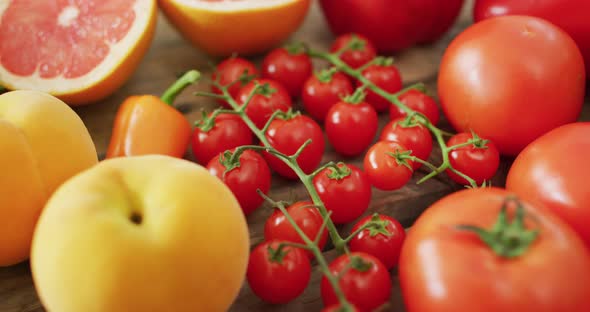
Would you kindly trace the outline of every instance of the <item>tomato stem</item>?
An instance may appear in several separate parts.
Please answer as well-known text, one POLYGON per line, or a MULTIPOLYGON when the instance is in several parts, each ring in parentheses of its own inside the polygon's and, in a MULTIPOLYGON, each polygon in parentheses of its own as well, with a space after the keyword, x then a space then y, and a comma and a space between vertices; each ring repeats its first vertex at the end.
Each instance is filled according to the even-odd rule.
POLYGON ((195 70, 190 70, 183 75, 166 90, 160 99, 165 103, 172 106, 176 98, 185 88, 199 80, 201 75, 199 71, 195 70))

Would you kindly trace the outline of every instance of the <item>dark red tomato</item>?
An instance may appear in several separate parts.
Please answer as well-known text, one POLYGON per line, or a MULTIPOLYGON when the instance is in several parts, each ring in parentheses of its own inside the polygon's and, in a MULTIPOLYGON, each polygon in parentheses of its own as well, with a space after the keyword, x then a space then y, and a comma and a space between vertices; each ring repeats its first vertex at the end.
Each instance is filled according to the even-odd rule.
MULTIPOLYGON (((415 89, 410 89, 399 96, 399 100, 409 108, 423 115, 434 125, 438 123, 440 116, 438 105, 434 99, 426 94, 415 89)), ((408 115, 402 110, 394 105, 390 105, 390 117, 392 120, 408 115)))
POLYGON ((279 250, 280 241, 275 240, 265 242, 257 246, 250 254, 247 272, 247 279, 250 287, 255 294, 263 300, 275 304, 281 304, 286 303, 296 298, 304 291, 308 284, 311 276, 311 265, 309 259, 305 253, 300 249, 287 246, 279 250))
MULTIPOLYGON (((472 144, 454 149, 449 154, 449 160, 452 167, 457 170, 473 179, 479 186, 485 181, 490 180, 496 173, 499 166, 500 159, 498 151, 493 142, 485 140, 479 143, 472 144)), ((459 133, 449 139, 446 146, 452 146, 466 143, 473 139, 472 133, 459 133)), ((449 177, 456 182, 462 184, 468 184, 467 180, 448 169, 446 172, 449 177)))
POLYGON ((399 258, 402 246, 406 236, 404 228, 397 220, 385 215, 368 216, 362 219, 355 224, 351 231, 352 233, 356 231, 366 224, 370 222, 374 225, 358 233, 349 243, 350 250, 354 252, 364 252, 374 256, 378 259, 389 269, 395 267, 398 263, 399 258))
POLYGON ((245 111, 248 116, 260 130, 265 126, 267 121, 276 110, 280 110, 286 112, 292 107, 292 100, 287 91, 280 83, 269 79, 258 79, 253 81, 252 81, 242 88, 238 94, 236 99, 239 105, 243 105, 245 103, 255 87, 255 82, 264 87, 258 89, 260 93, 253 96, 245 111))
POLYGON ((352 307, 351 309, 345 310, 344 309, 340 304, 333 304, 321 310, 321 312, 358 312, 359 310, 353 306, 352 307))
POLYGON ((473 15, 475 21, 478 22, 484 19, 505 15, 527 15, 539 17, 545 19, 559 27, 569 34, 574 40, 584 56, 586 67, 586 75, 590 77, 590 25, 587 13, 590 12, 590 1, 584 0, 540 0, 528 2, 517 0, 479 0, 475 3, 473 15))
MULTIPOLYGON (((384 60, 379 64, 373 64, 367 67, 362 73, 364 77, 383 90, 391 94, 398 92, 402 89, 402 80, 398 68, 388 60, 384 60)), ((368 89, 367 91, 366 101, 372 105, 376 110, 378 112, 383 112, 388 111, 392 103, 388 100, 368 89)), ((358 83, 357 87, 360 87, 361 83, 358 83)))
POLYGON ((340 72, 333 72, 330 70, 323 70, 309 77, 304 84, 301 97, 305 111, 313 118, 321 122, 323 122, 327 114, 331 107, 340 101, 340 99, 353 93, 354 89, 348 77, 340 72))
POLYGON ((342 100, 332 107, 327 114, 325 122, 325 130, 329 141, 336 151, 340 154, 346 156, 357 156, 367 149, 374 139, 378 129, 378 117, 376 112, 373 107, 364 101, 357 103, 352 103, 347 100, 342 100))
POLYGON ((318 193, 327 210, 332 212, 331 217, 332 221, 337 224, 341 224, 350 222, 362 215, 368 209, 371 199, 371 185, 366 174, 361 169, 351 164, 338 163, 338 169, 332 168, 327 168, 314 177, 313 182, 314 186, 318 193))
POLYGON ((483 137, 492 140, 503 155, 516 155, 528 144, 538 137, 556 127, 577 120, 583 104, 586 80, 583 58, 575 43, 565 32, 543 19, 527 16, 505 16, 485 20, 471 26, 454 39, 443 55, 438 78, 438 90, 443 111, 450 122, 458 132, 468 132, 472 130, 483 137))
POLYGON ((252 133, 248 127, 239 116, 230 114, 220 114, 214 119, 212 128, 205 131, 200 127, 206 127, 210 121, 203 120, 200 126, 195 127, 191 139, 191 145, 193 154, 198 163, 202 165, 206 164, 215 156, 220 153, 242 145, 249 145, 253 143, 253 138, 252 133))
POLYGON ((391 155, 397 152, 401 154, 409 150, 398 142, 379 141, 368 150, 364 158, 364 169, 372 185, 381 190, 393 190, 398 189, 405 185, 410 179, 413 172, 412 168, 413 164, 412 160, 402 158, 398 159, 391 155))
MULTIPOLYGON (((403 117, 392 121, 385 125, 381 133, 379 140, 384 141, 398 142, 412 152, 411 155, 416 157, 422 160, 427 161, 431 153, 433 146, 432 137, 429 130, 421 124, 415 121, 408 122, 405 117, 403 117)), ((419 162, 415 161, 413 165, 414 170, 419 168, 423 165, 419 162)))
POLYGON ((221 179, 228 187, 232 192, 240 204, 244 214, 248 215, 256 209, 263 203, 263 198, 256 192, 259 188, 264 194, 268 194, 271 184, 271 172, 264 158, 258 153, 251 150, 245 150, 235 162, 231 159, 233 152, 229 153, 222 152, 215 157, 207 164, 207 168, 211 174, 221 179))
MULTIPOLYGON (((306 141, 311 139, 311 143, 303 151, 297 160, 298 165, 304 172, 308 174, 314 171, 318 166, 322 159, 325 147, 323 133, 319 125, 312 119, 303 115, 298 115, 284 119, 278 118, 272 121, 265 135, 271 146, 280 152, 287 155, 293 155, 306 141)), ((264 151, 264 156, 270 167, 280 175, 286 178, 293 179, 297 178, 297 174, 280 159, 264 151)))
MULTIPOLYGON (((301 201, 293 204, 287 207, 287 212, 306 235, 313 241, 317 236, 323 223, 323 219, 317 208, 309 201, 301 201)), ((275 209, 271 216, 266 221, 264 229, 264 236, 265 240, 280 240, 304 244, 303 240, 295 230, 285 216, 279 209, 275 209)), ((324 229, 318 244, 318 246, 322 251, 328 239, 328 232, 324 229)), ((313 256, 310 252, 309 256, 313 256)))
POLYGON ((372 43, 365 37, 361 35, 349 33, 339 36, 332 44, 330 48, 330 52, 336 52, 346 47, 350 44, 351 40, 355 38, 361 41, 362 45, 353 49, 349 49, 340 55, 340 59, 347 64, 352 68, 356 69, 374 59, 377 55, 376 51, 372 43))
POLYGON ((590 122, 579 122, 570 124, 554 129, 531 143, 518 155, 509 171, 506 184, 507 189, 516 193, 521 197, 535 204, 546 207, 570 225, 590 248, 590 193, 587 183, 590 172, 590 122))
POLYGON ((320 0, 321 9, 332 32, 337 35, 349 33, 358 33, 363 35, 373 42, 380 53, 394 52, 407 48, 416 43, 425 43, 437 40, 451 27, 459 14, 463 5, 464 0, 369 0, 320 0))
MULTIPOLYGON (((227 89, 233 99, 237 99, 238 91, 251 80, 260 74, 253 63, 240 57, 231 57, 226 59, 217 65, 215 70, 212 75, 212 80, 218 80, 219 84, 223 86, 232 85, 227 89)), ((218 88, 212 85, 212 92, 221 95, 222 91, 218 88)), ((218 100, 222 105, 229 107, 225 100, 218 100)))
POLYGON ((312 63, 309 56, 301 50, 296 50, 292 51, 285 48, 277 48, 266 55, 262 63, 262 77, 277 81, 283 85, 287 90, 291 97, 298 97, 301 93, 302 87, 305 81, 312 73, 312 63))
MULTIPOLYGON (((347 300, 361 311, 372 311, 389 301, 392 284, 391 279, 386 267, 375 257, 363 252, 351 252, 353 253, 343 255, 337 258, 328 266, 331 273, 339 277, 339 284, 347 300)), ((321 281, 321 295, 325 306, 339 303, 331 285, 324 275, 321 281)))

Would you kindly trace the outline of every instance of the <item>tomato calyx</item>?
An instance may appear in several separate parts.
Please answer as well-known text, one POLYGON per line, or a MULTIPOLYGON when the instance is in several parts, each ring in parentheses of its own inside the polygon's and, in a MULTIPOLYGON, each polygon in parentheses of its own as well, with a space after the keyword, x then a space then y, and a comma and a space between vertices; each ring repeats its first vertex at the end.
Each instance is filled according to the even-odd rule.
POLYGON ((320 70, 320 71, 315 72, 315 75, 319 82, 324 84, 327 83, 331 82, 333 75, 337 72, 337 68, 336 67, 332 67, 332 68, 320 70))
POLYGON ((392 57, 388 57, 378 56, 371 62, 369 62, 373 65, 384 67, 392 66, 394 63, 394 58, 392 57))
POLYGON ((505 258, 515 258, 524 254, 530 246, 536 239, 539 233, 539 229, 527 230, 524 224, 525 213, 523 203, 513 195, 505 198, 496 222, 490 230, 471 225, 460 225, 456 227, 459 230, 469 231, 474 233, 499 256, 505 258), (508 219, 507 213, 508 205, 512 203, 516 206, 515 216, 511 222, 508 219))
POLYGON ((428 119, 420 114, 420 113, 415 112, 411 114, 408 114, 403 120, 399 120, 399 121, 393 124, 393 127, 401 126, 403 128, 409 128, 423 125, 422 124, 419 120, 420 118, 423 121, 429 120, 428 119))
POLYGON ((341 180, 349 176, 352 172, 352 170, 345 164, 341 162, 339 162, 339 163, 333 166, 328 167, 329 170, 328 177, 329 178, 333 180, 341 180))
POLYGON ((358 256, 351 256, 350 259, 349 265, 351 269, 361 272, 365 272, 369 271, 372 267, 372 263, 369 262, 363 259, 362 257, 358 256))
POLYGON ((306 51, 307 50, 304 43, 302 42, 294 42, 284 46, 284 48, 288 53, 290 55, 294 56, 304 54, 306 51))
POLYGON ((263 84, 258 86, 255 92, 255 94, 258 94, 263 96, 267 98, 270 98, 274 93, 278 92, 278 90, 272 87, 271 87, 269 83, 265 83, 263 84))
POLYGON ((336 55, 340 55, 345 52, 348 51, 361 51, 366 48, 367 43, 361 38, 357 35, 353 33, 350 37, 350 39, 344 47, 334 53, 336 55))
POLYGON ((224 176, 226 174, 234 169, 239 168, 241 165, 240 161, 240 157, 244 150, 245 149, 236 149, 235 153, 229 150, 224 151, 220 156, 219 161, 221 165, 226 168, 224 172, 224 176))
POLYGON ((282 242, 275 250, 270 244, 267 246, 267 250, 269 255, 269 262, 273 262, 281 264, 284 258, 290 251, 291 250, 284 250, 286 249, 284 248, 288 246, 282 242))
POLYGON ((354 105, 357 105, 363 102, 366 96, 366 92, 365 91, 366 85, 360 86, 362 87, 357 88, 353 94, 346 96, 343 99, 342 98, 343 102, 354 105))
POLYGON ((374 237, 381 234, 387 237, 389 237, 393 234, 391 232, 387 230, 387 227, 390 223, 386 220, 382 220, 379 216, 379 214, 375 213, 372 217, 370 221, 366 223, 366 227, 365 229, 369 231, 369 236, 374 237))
POLYGON ((413 172, 413 169, 411 165, 408 161, 417 158, 411 155, 412 151, 410 150, 404 151, 400 151, 397 149, 392 154, 391 152, 387 152, 386 154, 394 159, 398 165, 407 167, 409 169, 413 172))

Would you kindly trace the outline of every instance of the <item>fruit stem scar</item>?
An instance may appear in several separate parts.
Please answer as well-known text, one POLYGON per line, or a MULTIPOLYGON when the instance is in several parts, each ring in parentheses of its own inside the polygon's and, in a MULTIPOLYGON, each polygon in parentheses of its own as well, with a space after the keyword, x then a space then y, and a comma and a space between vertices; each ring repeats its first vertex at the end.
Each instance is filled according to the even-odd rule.
POLYGON ((131 222, 137 225, 141 225, 143 219, 141 214, 135 211, 133 212, 132 212, 129 218, 131 222))
POLYGON ((60 14, 58 18, 58 25, 65 27, 69 27, 73 22, 79 15, 79 13, 80 13, 78 8, 74 6, 69 6, 65 8, 64 8, 60 14))

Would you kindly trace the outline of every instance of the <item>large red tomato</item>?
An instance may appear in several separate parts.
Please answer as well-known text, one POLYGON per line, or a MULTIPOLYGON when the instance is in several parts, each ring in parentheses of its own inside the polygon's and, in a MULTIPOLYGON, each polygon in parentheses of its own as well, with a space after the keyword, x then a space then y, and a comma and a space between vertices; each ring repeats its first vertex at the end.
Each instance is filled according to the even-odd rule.
POLYGON ((590 297, 587 292, 590 281, 590 253, 583 242, 565 222, 542 209, 536 208, 514 197, 513 193, 497 188, 485 188, 460 191, 441 199, 424 212, 410 230, 403 246, 399 267, 400 284, 408 312, 447 312, 468 311, 491 312, 517 312, 590 311, 590 297), (499 223, 502 206, 506 207, 506 223, 499 223), (485 229, 485 234, 476 235, 476 228, 485 229), (522 211, 522 218, 518 218, 516 211, 522 211), (485 236, 489 243, 484 242, 481 236, 485 236))
POLYGON ((555 127, 575 121, 580 114, 585 92, 585 74, 583 58, 575 43, 565 32, 546 21, 538 18, 525 16, 506 16, 486 20, 471 26, 453 40, 443 56, 438 79, 438 88, 441 105, 445 114, 457 131, 467 133, 471 130, 495 143, 501 154, 515 155, 536 138, 555 127))
POLYGON ((572 226, 590 248, 590 190, 586 183, 590 173, 590 122, 568 124, 553 130, 542 136, 526 147, 516 159, 509 172, 506 187, 528 201, 545 206, 572 226))
POLYGON ((543 18, 553 23, 564 30, 574 39, 584 56, 587 76, 590 75, 590 23, 588 19, 588 12, 590 12, 590 1, 586 0, 539 0, 533 1, 511 0, 477 0, 474 9, 473 15, 476 22, 493 17, 505 15, 529 15, 543 18))
POLYGON ((328 0, 319 0, 324 15, 332 32, 337 35, 348 33, 356 33, 366 36, 376 47, 381 52, 394 52, 411 46, 417 43, 431 42, 440 38, 450 27, 457 17, 463 5, 464 0, 328 0))

